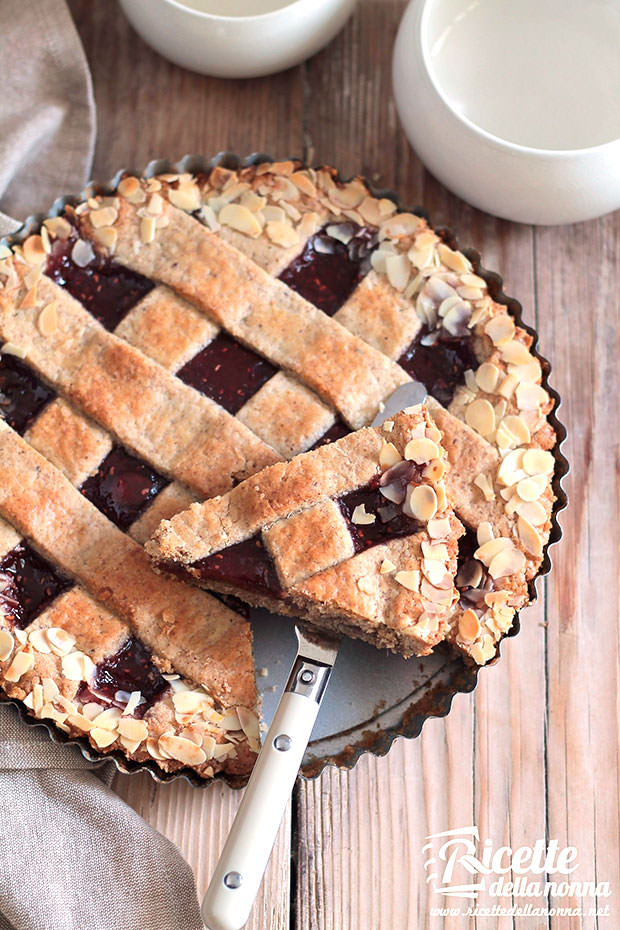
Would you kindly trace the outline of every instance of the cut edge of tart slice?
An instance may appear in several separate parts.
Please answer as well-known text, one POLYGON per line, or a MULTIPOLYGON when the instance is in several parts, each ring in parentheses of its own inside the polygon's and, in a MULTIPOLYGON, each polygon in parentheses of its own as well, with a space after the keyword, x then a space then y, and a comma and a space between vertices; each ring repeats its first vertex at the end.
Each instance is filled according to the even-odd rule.
POLYGON ((424 406, 418 405, 396 415, 378 428, 364 428, 330 444, 265 469, 222 496, 195 505, 161 524, 146 549, 162 570, 177 573, 205 587, 236 595, 254 605, 298 617, 409 656, 426 654, 447 635, 450 613, 459 597, 456 587, 458 540, 464 529, 452 511, 445 489, 445 475, 449 466, 440 431, 424 406))

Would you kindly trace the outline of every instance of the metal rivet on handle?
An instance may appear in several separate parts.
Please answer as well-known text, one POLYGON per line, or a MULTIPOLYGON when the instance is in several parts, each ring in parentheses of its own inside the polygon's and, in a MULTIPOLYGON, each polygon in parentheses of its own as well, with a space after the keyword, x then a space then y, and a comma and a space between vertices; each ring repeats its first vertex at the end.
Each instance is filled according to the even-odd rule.
POLYGON ((242 884, 243 878, 241 874, 235 871, 232 871, 227 873, 224 877, 223 882, 226 887, 231 889, 235 889, 239 888, 242 884))
POLYGON ((311 670, 307 669, 301 673, 300 678, 303 683, 308 684, 314 682, 314 674, 311 670))
POLYGON ((285 734, 279 734, 274 740, 274 747, 279 751, 283 752, 287 751, 291 748, 292 742, 291 738, 285 734))

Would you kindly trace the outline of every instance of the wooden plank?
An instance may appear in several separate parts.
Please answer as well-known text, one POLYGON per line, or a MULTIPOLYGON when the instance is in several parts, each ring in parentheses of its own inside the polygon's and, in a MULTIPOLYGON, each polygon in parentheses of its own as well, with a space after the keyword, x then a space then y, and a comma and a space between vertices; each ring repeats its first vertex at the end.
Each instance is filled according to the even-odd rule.
MULTIPOLYGON (((118 794, 140 814, 147 822, 177 845, 195 872, 199 899, 204 894, 235 815, 242 794, 218 783, 201 790, 182 782, 176 782, 166 786, 158 785, 145 773, 132 776, 117 775, 114 786, 118 794)), ((271 860, 247 930, 289 930, 289 874, 291 822, 289 805, 279 833, 271 860)))
MULTIPOLYGON (((570 430, 565 450, 572 467, 565 483, 571 505, 562 518, 565 541, 554 553, 555 569, 548 582, 548 673, 549 707, 547 753, 550 837, 579 848, 579 867, 574 879, 608 881, 616 892, 620 886, 618 753, 619 733, 618 694, 618 575, 619 553, 618 458, 620 323, 620 213, 593 222, 564 228, 540 230, 536 233, 541 344, 553 346, 554 383, 565 400, 561 413, 570 430)), ((618 902, 611 907, 616 920, 587 916, 577 925, 584 930, 618 925, 618 902)), ((550 921, 554 930, 564 926, 559 919, 550 921)), ((595 903, 588 897, 586 907, 595 903)))
POLYGON ((83 42, 92 73, 98 116, 98 133, 93 172, 96 180, 106 180, 123 167, 141 169, 153 158, 177 159, 186 154, 215 155, 218 151, 229 150, 244 156, 256 151, 265 151, 277 157, 301 153, 303 136, 302 119, 302 68, 261 79, 226 81, 195 74, 170 63, 150 49, 133 30, 118 6, 103 0, 70 0, 70 7, 83 42))

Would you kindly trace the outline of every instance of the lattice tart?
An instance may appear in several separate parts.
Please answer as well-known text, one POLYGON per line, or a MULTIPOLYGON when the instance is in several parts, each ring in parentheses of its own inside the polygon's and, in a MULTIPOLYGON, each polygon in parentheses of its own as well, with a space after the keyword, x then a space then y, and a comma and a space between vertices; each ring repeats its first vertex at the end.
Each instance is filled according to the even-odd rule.
MULTIPOLYGON (((142 561, 141 545, 161 523, 199 501, 225 494, 261 470, 338 439, 370 422, 390 393, 413 376, 424 382, 433 398, 432 416, 450 465, 445 478, 447 501, 467 530, 460 540, 451 636, 480 663, 490 658, 515 609, 528 601, 527 584, 539 568, 551 523, 554 432, 547 419, 554 403, 541 385, 541 364, 530 352, 531 338, 491 296, 487 284, 464 255, 415 214, 399 212, 392 199, 373 196, 360 178, 343 184, 331 169, 311 170, 292 162, 122 178, 115 189, 62 209, 19 244, 0 253, 0 389, 4 416, 3 445, 16 451, 0 459, 0 483, 6 488, 29 487, 33 496, 20 511, 13 503, 20 495, 2 494, 4 599, 5 646, 30 654, 30 636, 54 614, 53 629, 67 623, 79 651, 98 664, 113 655, 112 640, 98 648, 87 611, 80 628, 67 591, 53 588, 21 617, 13 589, 20 546, 66 584, 77 582, 82 593, 152 652, 154 666, 203 685, 213 700, 254 711, 255 694, 250 687, 250 628, 216 599, 195 591, 186 597, 200 599, 204 632, 199 635, 182 613, 163 623, 126 598, 117 600, 99 536, 99 573, 60 558, 67 523, 36 520, 39 503, 54 515, 47 488, 88 504, 80 537, 86 549, 103 513, 108 531, 142 561), (217 654, 229 692, 218 690, 209 670, 213 637, 207 630, 229 624, 245 647, 217 654), (510 593, 500 617, 487 602, 498 586, 492 576, 493 554, 508 544, 516 552, 500 585, 510 593), (182 666, 187 636, 195 650, 193 667, 182 666), (171 633, 166 641, 157 637, 158 623, 171 633), (55 524, 59 538, 43 536, 55 524)), ((5 677, 15 656, 12 650, 2 662, 1 686, 26 700, 49 677, 63 688, 61 661, 54 677, 29 670, 13 682, 5 677)), ((140 593, 181 590, 180 583, 149 573, 140 593)), ((174 692, 172 681, 166 695, 144 714, 144 720, 174 692)), ((239 748, 245 730, 230 730, 239 748)), ((140 759, 150 735, 133 754, 140 759)), ((41 691, 31 702, 39 713, 41 691)), ((218 769, 205 759, 201 770, 218 769)))

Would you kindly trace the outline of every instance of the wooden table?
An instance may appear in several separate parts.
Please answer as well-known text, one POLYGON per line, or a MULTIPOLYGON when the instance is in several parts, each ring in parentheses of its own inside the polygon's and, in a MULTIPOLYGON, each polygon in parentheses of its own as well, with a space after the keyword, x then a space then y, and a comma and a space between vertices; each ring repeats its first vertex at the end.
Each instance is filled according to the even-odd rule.
MULTIPOLYGON (((620 214, 572 227, 535 229, 494 219, 452 196, 423 169, 400 130, 391 95, 390 55, 404 0, 361 0, 357 14, 331 46, 305 65, 281 75, 254 81, 227 82, 200 77, 166 63, 139 40, 111 0, 70 0, 93 74, 100 127, 93 176, 106 180, 121 166, 142 168, 150 158, 229 149, 241 153, 262 150, 281 157, 294 155, 339 166, 344 174, 360 172, 401 193, 404 201, 424 203, 436 224, 453 226, 461 242, 481 250, 486 266, 501 270, 508 291, 523 302, 526 318, 538 328, 542 350, 554 367, 552 382, 564 399, 561 416, 570 431, 565 450, 573 468, 565 483, 572 505, 563 515, 564 541, 553 550, 554 571, 539 587, 539 602, 523 614, 521 634, 505 646, 500 665, 483 672, 474 695, 457 697, 448 719, 428 721, 419 740, 396 743, 386 758, 363 757, 352 773, 329 769, 318 780, 298 784, 250 925, 253 930, 446 930, 616 929, 620 922, 619 802, 618 545, 618 461, 620 322, 620 214), (496 845, 532 845, 539 838, 577 847, 579 868, 571 879, 608 881, 615 895, 598 903, 610 905, 610 917, 587 916, 593 899, 584 899, 586 917, 432 917, 430 907, 452 903, 427 892, 421 849, 428 834, 473 824, 496 845)), ((239 794, 217 785, 202 792, 178 783, 161 788, 142 775, 116 778, 116 790, 151 823, 178 844, 195 870, 199 892, 204 890, 239 801, 239 794)))

